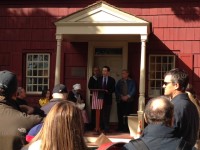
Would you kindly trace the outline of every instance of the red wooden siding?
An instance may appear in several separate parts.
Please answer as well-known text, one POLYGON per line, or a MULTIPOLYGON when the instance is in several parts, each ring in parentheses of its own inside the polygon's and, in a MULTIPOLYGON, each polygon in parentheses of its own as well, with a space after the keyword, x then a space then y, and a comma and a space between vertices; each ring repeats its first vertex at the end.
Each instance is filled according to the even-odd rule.
MULTIPOLYGON (((79 10, 97 1, 89 0, 76 2, 72 1, 53 1, 49 2, 42 0, 31 1, 27 2, 18 0, 14 2, 8 1, 0 2, 1 6, 0 11, 0 70, 7 69, 16 72, 18 75, 20 85, 24 85, 23 80, 24 76, 22 62, 23 62, 22 57, 27 52, 49 52, 51 55, 51 77, 50 86, 53 87, 54 83, 56 44, 55 34, 56 30, 54 23, 57 19, 68 15, 79 10)), ((189 70, 191 76, 192 72, 195 87, 200 87, 200 68, 199 64, 200 54, 200 19, 199 15, 200 9, 200 2, 190 1, 181 1, 177 0, 176 2, 170 0, 166 1, 162 0, 163 1, 154 0, 154 2, 145 0, 131 1, 133 0, 123 1, 116 0, 114 1, 107 2, 129 13, 137 16, 151 22, 152 28, 152 32, 147 43, 147 56, 150 54, 175 54, 178 52, 179 65, 189 70)), ((70 73, 73 68, 81 67, 85 69, 87 74, 87 43, 71 43, 64 40, 62 48, 62 68, 61 72, 62 74, 61 81, 67 84, 69 90, 73 84, 77 82, 81 83, 84 90, 87 87, 86 76, 81 78, 73 77, 70 73)), ((129 43, 129 60, 128 65, 132 73, 136 77, 137 83, 139 80, 139 67, 140 43, 129 43), (138 63, 134 63, 130 61, 133 56, 138 63), (137 53, 133 51, 137 49, 137 53)))
POLYGON ((64 45, 64 66, 64 81, 63 81, 67 86, 69 90, 72 90, 72 86, 77 83, 80 83, 82 87, 82 94, 86 99, 87 79, 87 56, 88 44, 86 43, 73 43, 69 44, 64 45), (74 75, 74 71, 81 71, 80 74, 80 76, 75 74, 74 75))

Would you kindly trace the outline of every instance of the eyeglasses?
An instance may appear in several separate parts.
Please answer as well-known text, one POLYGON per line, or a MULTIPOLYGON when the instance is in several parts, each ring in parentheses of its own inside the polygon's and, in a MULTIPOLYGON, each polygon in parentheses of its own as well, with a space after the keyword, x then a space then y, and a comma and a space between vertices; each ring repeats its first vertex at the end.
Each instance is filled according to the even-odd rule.
POLYGON ((163 82, 163 85, 167 86, 169 83, 174 83, 172 82, 163 82))

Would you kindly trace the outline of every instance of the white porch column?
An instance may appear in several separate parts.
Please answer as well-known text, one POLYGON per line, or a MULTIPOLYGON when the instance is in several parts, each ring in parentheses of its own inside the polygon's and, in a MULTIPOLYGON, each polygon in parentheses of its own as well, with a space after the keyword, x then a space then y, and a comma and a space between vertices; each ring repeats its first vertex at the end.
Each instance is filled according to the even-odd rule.
POLYGON ((56 59, 55 72, 55 76, 54 85, 61 83, 60 82, 60 73, 61 59, 61 50, 62 36, 61 34, 58 34, 56 35, 57 45, 56 59))
POLYGON ((138 121, 141 121, 142 123, 142 128, 144 128, 144 118, 143 113, 144 115, 145 98, 145 77, 146 73, 145 75, 146 65, 145 67, 146 63, 146 47, 147 35, 141 35, 141 53, 140 68, 140 76, 139 91, 139 97, 138 112, 138 121))

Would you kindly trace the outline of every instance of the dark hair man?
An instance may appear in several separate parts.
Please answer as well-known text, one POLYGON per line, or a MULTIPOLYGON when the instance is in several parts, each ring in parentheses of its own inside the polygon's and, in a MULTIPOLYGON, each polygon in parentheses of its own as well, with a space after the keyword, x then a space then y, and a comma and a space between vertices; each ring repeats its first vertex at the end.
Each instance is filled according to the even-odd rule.
POLYGON ((176 136, 181 137, 185 138, 184 139, 192 144, 193 147, 196 142, 199 128, 199 117, 198 112, 194 104, 190 101, 188 96, 187 93, 185 93, 189 80, 188 74, 183 70, 176 68, 175 68, 166 73, 164 77, 164 81, 163 85, 164 91, 164 95, 169 96, 171 100, 171 101, 174 105, 174 127, 176 131, 176 136))
POLYGON ((174 128, 172 128, 173 122, 174 108, 173 104, 169 101, 169 99, 163 96, 160 96, 149 101, 145 108, 145 115, 144 113, 145 120, 148 124, 143 133, 141 137, 138 139, 130 141, 129 143, 124 145, 123 150, 137 150, 142 149, 142 150, 146 149, 155 150, 175 150, 178 148, 182 150, 191 150, 192 146, 184 140, 175 136, 174 128), (137 141, 141 140, 142 142, 138 145, 137 141))
POLYGON ((98 89, 104 89, 105 91, 102 95, 103 103, 103 107, 101 111, 101 116, 100 114, 101 118, 101 125, 102 129, 106 130, 105 131, 105 132, 109 132, 109 125, 110 115, 112 103, 112 94, 115 90, 115 79, 110 76, 110 68, 107 66, 103 66, 102 71, 102 76, 98 78, 98 89))

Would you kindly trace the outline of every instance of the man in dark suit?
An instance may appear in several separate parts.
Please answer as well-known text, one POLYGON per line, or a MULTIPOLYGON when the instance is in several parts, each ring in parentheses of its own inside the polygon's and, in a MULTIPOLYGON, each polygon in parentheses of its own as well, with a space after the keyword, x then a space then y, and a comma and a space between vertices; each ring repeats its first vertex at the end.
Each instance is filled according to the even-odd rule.
POLYGON ((109 76, 110 72, 110 68, 108 66, 104 66, 102 69, 102 75, 98 80, 98 87, 99 89, 103 89, 106 90, 102 93, 103 103, 103 109, 101 111, 101 128, 104 129, 105 132, 109 132, 109 125, 110 115, 112 103, 112 94, 115 90, 115 79, 109 76))

